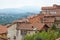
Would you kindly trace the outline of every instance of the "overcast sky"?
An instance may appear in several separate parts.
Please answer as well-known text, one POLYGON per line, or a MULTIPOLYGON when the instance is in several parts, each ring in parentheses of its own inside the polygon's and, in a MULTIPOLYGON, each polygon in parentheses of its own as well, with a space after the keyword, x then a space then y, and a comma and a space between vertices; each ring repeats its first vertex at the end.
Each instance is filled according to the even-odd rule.
POLYGON ((42 8, 40 7, 44 6, 49 6, 55 4, 60 4, 60 0, 0 0, 0 9, 11 8, 20 8, 26 6, 34 6, 42 8))

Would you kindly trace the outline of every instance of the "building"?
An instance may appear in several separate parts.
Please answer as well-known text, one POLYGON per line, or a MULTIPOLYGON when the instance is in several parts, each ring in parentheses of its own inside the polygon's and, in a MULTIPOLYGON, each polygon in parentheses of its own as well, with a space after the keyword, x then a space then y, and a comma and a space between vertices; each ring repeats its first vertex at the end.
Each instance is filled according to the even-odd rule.
POLYGON ((56 5, 55 3, 53 6, 48 6, 48 7, 42 7, 42 14, 46 15, 45 14, 48 14, 54 16, 54 17, 50 17, 50 18, 47 16, 47 18, 49 18, 49 19, 46 19, 46 20, 50 20, 50 23, 51 21, 54 21, 54 24, 57 26, 57 28, 60 28, 60 5, 56 5), (52 19, 53 18, 53 19, 52 19), (51 20, 50 19, 51 19, 51 20))
POLYGON ((52 27, 52 26, 55 22, 55 16, 54 16, 50 14, 44 14, 44 17, 42 19, 42 23, 46 24, 51 27, 52 27))
POLYGON ((30 35, 34 34, 38 32, 41 32, 43 30, 47 31, 49 27, 48 25, 38 22, 36 23, 32 23, 28 21, 18 20, 14 22, 17 24, 17 28, 15 29, 17 29, 16 34, 17 39, 19 40, 23 40, 25 35, 30 35))
POLYGON ((58 5, 54 4, 53 6, 43 7, 42 6, 42 10, 43 14, 51 14, 56 15, 54 14, 59 15, 60 15, 60 5, 58 5))
POLYGON ((7 28, 4 26, 0 25, 0 40, 8 40, 7 35, 7 28))
POLYGON ((16 26, 18 26, 14 23, 10 24, 8 24, 6 25, 8 32, 7 34, 8 40, 12 40, 16 39, 16 26))

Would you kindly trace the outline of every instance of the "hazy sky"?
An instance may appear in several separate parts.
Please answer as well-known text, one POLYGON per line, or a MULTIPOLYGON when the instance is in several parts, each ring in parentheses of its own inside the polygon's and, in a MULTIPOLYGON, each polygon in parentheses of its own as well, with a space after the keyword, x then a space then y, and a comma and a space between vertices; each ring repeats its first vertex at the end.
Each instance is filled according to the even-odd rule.
POLYGON ((26 6, 34 6, 38 7, 47 6, 55 4, 60 4, 60 0, 0 0, 0 9, 9 8, 20 8, 26 6))

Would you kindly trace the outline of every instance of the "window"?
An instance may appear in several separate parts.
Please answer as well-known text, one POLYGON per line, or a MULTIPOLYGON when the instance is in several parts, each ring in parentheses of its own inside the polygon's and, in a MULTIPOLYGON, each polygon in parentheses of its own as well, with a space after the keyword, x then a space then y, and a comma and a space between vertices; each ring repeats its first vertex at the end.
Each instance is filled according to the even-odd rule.
POLYGON ((56 17, 56 20, 60 20, 60 17, 56 17))
POLYGON ((27 31, 21 30, 21 35, 26 35, 27 31))
POLYGON ((44 18, 49 18, 49 16, 44 16, 44 18))
POLYGON ((47 10, 43 10, 42 13, 45 14, 47 13, 47 10))
POLYGON ((46 13, 49 13, 49 10, 46 10, 46 13))
POLYGON ((16 39, 16 36, 14 36, 14 39, 16 39))
POLYGON ((33 25, 32 28, 34 28, 33 25))
POLYGON ((56 12, 52 12, 51 10, 50 14, 56 14, 56 12))

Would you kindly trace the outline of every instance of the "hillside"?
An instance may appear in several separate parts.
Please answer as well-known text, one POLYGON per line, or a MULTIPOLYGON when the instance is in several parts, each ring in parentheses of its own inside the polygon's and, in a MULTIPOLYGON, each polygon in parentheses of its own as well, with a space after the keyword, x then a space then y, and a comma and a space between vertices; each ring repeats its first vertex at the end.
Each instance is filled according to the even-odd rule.
POLYGON ((25 18, 30 15, 34 15, 34 13, 22 13, 16 14, 10 13, 12 14, 0 14, 0 24, 4 24, 3 25, 8 23, 12 23, 13 21, 21 18, 25 18))

